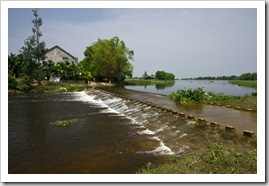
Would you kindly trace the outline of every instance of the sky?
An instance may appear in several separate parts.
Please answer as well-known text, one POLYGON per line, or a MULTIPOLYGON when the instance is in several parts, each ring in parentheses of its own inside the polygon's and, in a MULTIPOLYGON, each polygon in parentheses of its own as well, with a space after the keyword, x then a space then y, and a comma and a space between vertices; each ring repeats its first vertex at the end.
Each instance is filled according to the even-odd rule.
MULTIPOLYGON (((116 36, 123 40, 128 48, 134 51, 134 61, 130 61, 134 68, 133 77, 141 77, 145 71, 150 75, 159 70, 173 73, 177 78, 184 78, 206 76, 240 75, 247 72, 257 72, 257 10, 254 8, 194 8, 192 9, 182 8, 87 8, 83 9, 51 8, 40 8, 39 15, 43 21, 41 28, 42 35, 41 40, 45 42, 48 49, 56 45, 58 45, 74 56, 80 61, 84 58, 84 52, 87 46, 91 45, 99 39, 109 39, 116 36)), ((8 13, 8 52, 18 54, 20 49, 24 44, 25 39, 31 36, 32 20, 34 17, 32 13, 32 9, 24 8, 9 8, 8 13)))

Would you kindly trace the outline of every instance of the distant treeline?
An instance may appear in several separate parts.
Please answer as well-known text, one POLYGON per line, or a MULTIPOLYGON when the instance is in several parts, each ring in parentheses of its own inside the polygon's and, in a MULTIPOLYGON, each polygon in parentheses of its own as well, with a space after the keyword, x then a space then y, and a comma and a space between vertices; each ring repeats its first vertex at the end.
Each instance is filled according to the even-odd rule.
POLYGON ((257 80, 257 73, 244 73, 239 76, 231 75, 233 76, 221 76, 215 77, 207 76, 203 77, 191 78, 184 78, 184 80, 257 80))

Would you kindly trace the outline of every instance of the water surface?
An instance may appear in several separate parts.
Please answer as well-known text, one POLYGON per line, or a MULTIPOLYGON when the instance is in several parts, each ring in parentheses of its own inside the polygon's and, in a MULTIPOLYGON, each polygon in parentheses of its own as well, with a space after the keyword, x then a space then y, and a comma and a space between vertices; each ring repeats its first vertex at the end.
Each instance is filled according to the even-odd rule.
POLYGON ((58 94, 17 96, 9 96, 8 119, 8 160, 9 174, 18 173, 51 173, 55 174, 62 173, 101 173, 105 174, 114 173, 133 173, 141 168, 146 166, 149 162, 155 164, 161 163, 165 154, 172 155, 180 153, 184 144, 173 146, 169 136, 171 134, 175 134, 173 141, 181 139, 179 137, 187 134, 181 134, 179 128, 187 124, 185 120, 178 122, 176 117, 160 113, 156 110, 150 108, 138 102, 127 101, 104 92, 92 89, 91 90, 82 92, 58 94), (78 119, 75 123, 64 127, 56 126, 52 123, 57 120, 67 120, 69 119, 78 119))
POLYGON ((147 85, 140 86, 130 85, 126 85, 125 88, 130 89, 149 92, 156 93, 165 94, 167 95, 178 90, 191 88, 194 89, 198 87, 199 87, 203 88, 206 92, 221 93, 225 94, 226 95, 233 95, 238 96, 251 95, 252 92, 256 92, 257 91, 253 88, 245 87, 232 84, 228 83, 228 81, 224 80, 216 80, 212 81, 206 80, 175 80, 174 83, 165 84, 147 85))

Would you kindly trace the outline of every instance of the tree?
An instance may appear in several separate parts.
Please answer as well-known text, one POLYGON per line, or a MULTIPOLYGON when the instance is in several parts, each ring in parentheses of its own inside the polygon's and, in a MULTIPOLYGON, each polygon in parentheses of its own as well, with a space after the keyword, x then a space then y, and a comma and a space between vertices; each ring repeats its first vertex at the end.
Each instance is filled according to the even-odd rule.
POLYGON ((45 42, 40 42, 40 38, 42 35, 40 28, 42 25, 42 20, 39 16, 38 13, 38 9, 34 9, 33 12, 34 18, 32 21, 33 25, 32 32, 32 36, 28 37, 24 42, 24 46, 21 48, 20 52, 23 56, 25 63, 24 69, 23 70, 26 75, 33 79, 37 79, 40 84, 41 81, 43 77, 44 79, 44 74, 42 71, 42 62, 45 58, 45 50, 46 52, 45 46, 45 42))
POLYGON ((8 73, 12 75, 16 78, 18 78, 21 73, 22 73, 23 65, 23 56, 21 54, 17 55, 12 53, 8 56, 8 73))
POLYGON ((142 77, 144 79, 151 79, 151 76, 148 75, 146 71, 145 72, 142 77))
POLYGON ((52 75, 55 70, 55 63, 51 60, 47 60, 49 61, 44 61, 43 64, 43 70, 45 73, 45 75, 48 81, 50 80, 50 76, 52 75))
POLYGON ((175 75, 173 73, 169 73, 164 71, 157 71, 155 75, 155 78, 161 80, 174 80, 175 79, 175 75))
POLYGON ((166 75, 164 71, 157 71, 155 75, 155 78, 161 80, 165 80, 165 75, 166 75))
POLYGON ((239 79, 242 80, 257 80, 257 73, 244 73, 240 75, 239 79))
POLYGON ((87 47, 84 53, 85 57, 83 60, 84 69, 88 69, 91 73, 93 77, 100 81, 106 79, 110 81, 116 82, 118 83, 123 81, 127 76, 132 77, 133 66, 128 61, 133 59, 134 52, 126 47, 124 41, 120 40, 119 38, 115 36, 109 40, 105 39, 104 40, 100 39, 96 42, 91 45, 92 46, 87 47))
POLYGON ((68 61, 65 61, 57 63, 55 67, 55 71, 58 76, 60 76, 60 81, 64 80, 62 79, 67 79, 69 75, 68 70, 70 69, 69 67, 70 63, 68 61))

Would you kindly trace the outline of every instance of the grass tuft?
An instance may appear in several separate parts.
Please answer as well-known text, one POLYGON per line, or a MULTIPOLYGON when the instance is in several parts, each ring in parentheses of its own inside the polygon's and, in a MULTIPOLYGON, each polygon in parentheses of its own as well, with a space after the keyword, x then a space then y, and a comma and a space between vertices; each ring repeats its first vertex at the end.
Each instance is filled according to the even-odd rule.
POLYGON ((246 149, 242 148, 238 149, 229 147, 220 142, 216 142, 207 148, 201 150, 194 154, 186 154, 180 157, 174 157, 169 159, 166 163, 159 165, 155 167, 153 166, 142 169, 136 173, 143 174, 257 174, 257 153, 255 148, 251 149, 246 149))

